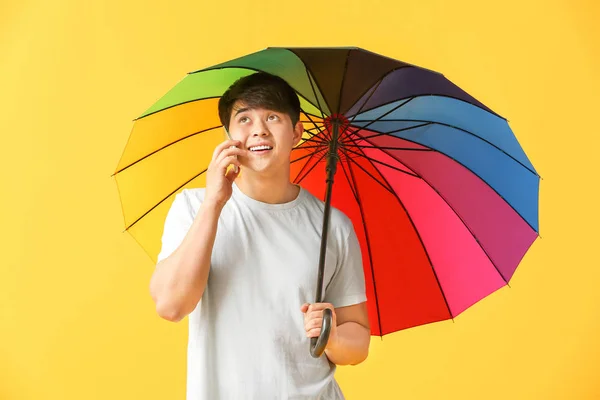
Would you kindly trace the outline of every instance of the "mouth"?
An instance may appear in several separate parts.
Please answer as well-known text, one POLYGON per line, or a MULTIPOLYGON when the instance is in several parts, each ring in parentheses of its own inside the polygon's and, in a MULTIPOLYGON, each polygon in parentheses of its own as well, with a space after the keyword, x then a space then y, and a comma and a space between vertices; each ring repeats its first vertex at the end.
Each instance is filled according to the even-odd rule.
POLYGON ((261 145, 257 146, 253 146, 249 148, 249 151, 255 154, 264 154, 272 150, 273 148, 272 146, 264 145, 261 145))

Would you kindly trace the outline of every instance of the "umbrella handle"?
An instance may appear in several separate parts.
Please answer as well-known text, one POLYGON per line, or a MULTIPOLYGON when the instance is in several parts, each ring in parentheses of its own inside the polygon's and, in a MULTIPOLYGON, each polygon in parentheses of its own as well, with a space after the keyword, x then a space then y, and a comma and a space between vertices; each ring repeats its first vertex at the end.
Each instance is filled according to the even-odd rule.
POLYGON ((333 318, 331 309, 328 308, 323 310, 323 320, 321 330, 319 337, 315 337, 311 338, 310 353, 312 357, 317 358, 321 356, 324 351, 328 341, 330 335, 332 323, 333 318))

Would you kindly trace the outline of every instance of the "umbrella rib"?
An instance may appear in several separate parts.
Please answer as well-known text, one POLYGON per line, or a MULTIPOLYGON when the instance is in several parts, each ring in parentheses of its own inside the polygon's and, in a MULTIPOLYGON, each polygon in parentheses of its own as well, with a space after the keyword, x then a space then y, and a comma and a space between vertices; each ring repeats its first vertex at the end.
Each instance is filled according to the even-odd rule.
MULTIPOLYGON (((400 66, 392 69, 385 73, 379 79, 379 83, 376 85, 378 85, 383 82, 387 76, 396 71, 400 69, 413 67, 416 68, 423 68, 414 66, 406 65, 408 66, 400 66)), ((362 93, 360 95, 357 99, 346 111, 348 111, 354 107, 360 100, 372 87, 371 85, 371 87, 367 89, 362 93)), ((352 115, 354 117, 359 114, 365 105, 368 104, 368 100, 369 100, 373 93, 371 93, 368 97, 368 98, 359 109, 359 111, 352 115)), ((378 89, 376 87, 373 91, 373 92, 378 89)), ((436 71, 431 71, 434 72, 436 71)), ((374 107, 375 108, 378 106, 374 107)))
POLYGON ((309 138, 305 139, 302 140, 307 141, 309 141, 319 143, 323 143, 323 144, 327 143, 325 139, 320 136, 320 132, 318 133, 313 133, 306 130, 304 132, 308 133, 309 134, 309 138))
POLYGON ((317 137, 320 133, 320 132, 318 133, 314 133, 310 131, 316 128, 311 128, 310 130, 304 129, 303 133, 304 132, 305 132, 310 135, 311 138, 317 137))
MULTIPOLYGON (((311 76, 312 75, 312 71, 310 69, 306 64, 303 59, 296 54, 298 58, 303 64, 305 68, 309 82, 311 85, 312 90, 318 105, 318 109, 321 113, 322 114, 322 118, 325 119, 321 105, 313 84, 313 80, 311 76)), ((324 95, 318 82, 314 78, 314 84, 318 86, 317 87, 325 102, 325 104, 330 111, 331 113, 331 109, 327 100, 324 95)))
POLYGON ((349 186, 355 199, 357 202, 358 204, 358 194, 355 187, 354 186, 350 180, 350 179, 347 174, 346 168, 344 168, 344 164, 341 160, 340 163, 339 163, 341 167, 345 177, 349 184, 349 186))
MULTIPOLYGON (((383 121, 402 122, 432 122, 430 121, 421 120, 409 119, 402 119, 396 118, 394 119, 386 119, 383 121)), ((363 119, 359 120, 353 120, 356 122, 370 122, 374 120, 372 119, 363 119)))
MULTIPOLYGON (((445 153, 435 149, 431 150, 441 154, 457 163, 479 178, 482 181, 511 207, 516 214, 535 232, 537 232, 525 218, 515 209, 513 205, 508 202, 501 194, 480 176, 471 169, 454 158, 445 153)), ((397 137, 390 134, 390 137, 410 142, 418 145, 422 145, 421 144, 409 139, 397 137)), ((367 141, 372 144, 368 139, 375 136, 368 137, 364 136, 357 135, 361 138, 367 141)), ((387 135, 385 134, 372 129, 373 132, 377 132, 382 135, 387 135)))
POLYGON ((318 135, 318 134, 322 133, 322 127, 315 126, 315 127, 310 128, 306 129, 305 127, 305 131, 306 131, 314 135, 318 135), (319 132, 317 133, 315 133, 311 131, 315 131, 315 130, 319 132))
MULTIPOLYGON (((374 176, 363 167, 355 160, 350 157, 346 154, 346 159, 352 162, 373 179, 378 183, 385 189, 391 193, 393 193, 393 189, 392 188, 385 185, 385 183, 380 181, 379 179, 374 176)), ((345 154, 345 150, 341 150, 344 152, 345 154)))
MULTIPOLYGON (((370 131, 377 132, 384 135, 399 132, 405 130, 419 127, 431 124, 436 125, 444 126, 464 132, 484 142, 493 147, 522 166, 523 167, 535 175, 539 177, 539 175, 521 162, 505 151, 489 141, 481 137, 470 131, 450 124, 439 122, 434 121, 416 120, 385 120, 383 121, 410 122, 423 122, 423 125, 418 125, 408 128, 404 128, 400 130, 392 131, 385 133, 373 129, 369 129, 370 131)), ((358 129, 355 133, 359 131, 363 129, 358 129)), ((372 125, 370 123, 364 126, 372 125)), ((403 139, 408 140, 410 139, 400 138, 403 139)))
MULTIPOLYGON (((309 162, 306 163, 299 172, 294 180, 295 184, 300 184, 305 177, 317 166, 322 159, 326 156, 327 152, 323 152, 321 156, 308 171, 305 172, 303 176, 299 179, 300 174, 301 174, 309 163, 309 162)), ((311 156, 314 156, 323 150, 320 151, 311 153, 311 156)))
POLYGON ((319 130, 320 132, 320 128, 315 125, 317 124, 313 122, 315 121, 308 120, 310 121, 303 121, 303 123, 312 123, 316 126, 309 128, 305 128, 305 131, 310 131, 319 130))
MULTIPOLYGON (((404 211, 418 239, 419 240, 427 258, 429 264, 436 280, 438 286, 443 298, 451 319, 454 320, 452 313, 438 277, 426 247, 422 238, 418 231, 414 222, 408 211, 403 203, 395 191, 393 191, 392 194, 395 198, 404 211)), ((391 186, 385 177, 380 173, 381 177, 387 184, 391 186)), ((375 165, 372 166, 379 172, 375 165)))
POLYGON ((309 139, 304 139, 306 140, 310 140, 316 142, 327 144, 330 142, 325 136, 324 132, 320 131, 317 133, 313 133, 306 131, 311 135, 309 139))
POLYGON ((380 150, 385 154, 399 162, 407 168, 413 172, 429 186, 445 203, 460 220, 465 227, 484 253, 488 259, 505 283, 508 284, 508 282, 498 268, 486 250, 483 245, 469 227, 466 222, 458 212, 438 190, 426 179, 404 163, 396 157, 385 150, 380 150))
MULTIPOLYGON (((397 137, 391 134, 405 131, 422 127, 433 124, 431 123, 433 122, 425 122, 425 120, 423 124, 415 125, 410 127, 402 128, 392 131, 384 133, 379 131, 371 130, 370 131, 374 132, 378 132, 379 133, 369 136, 362 136, 355 133, 359 131, 359 130, 354 131, 350 130, 350 134, 354 134, 358 137, 362 139, 363 138, 371 138, 375 137, 384 136, 397 137)), ((422 146, 424 145, 418 144, 422 146)))
MULTIPOLYGON (((315 130, 319 130, 320 128, 316 126, 314 127, 306 129, 306 128, 304 129, 310 131, 315 130)), ((314 122, 315 121, 310 120, 308 121, 302 121, 306 123, 307 123, 311 122, 316 125, 314 122)), ((321 124, 323 124, 322 122, 321 124)))
MULTIPOLYGON (((305 141, 311 140, 318 136, 318 135, 323 132, 321 130, 308 114, 303 111, 306 116, 307 116, 309 120, 314 126, 314 128, 306 129, 304 129, 304 132, 308 133, 310 136, 310 138, 309 139, 305 139, 305 141), (316 133, 310 132, 315 129, 316 129, 320 132, 318 133, 316 133)), ((321 139, 322 142, 325 142, 323 141, 325 140, 321 139)), ((318 118, 320 117, 315 117, 318 118)))
POLYGON ((395 111, 408 103, 414 99, 414 97, 412 97, 397 106, 396 106, 390 110, 376 118, 371 120, 365 125, 360 127, 353 133, 357 133, 366 128, 374 123, 379 121, 384 117, 395 111))
POLYGON ((386 163, 372 158, 367 156, 363 153, 362 154, 358 152, 345 148, 345 151, 352 153, 358 156, 366 159, 372 162, 373 163, 377 163, 385 166, 389 168, 408 175, 415 177, 420 178, 420 176, 413 172, 412 173, 386 163))
MULTIPOLYGON (((352 124, 357 115, 359 115, 363 108, 368 102, 373 95, 377 90, 382 82, 384 78, 382 77, 377 83, 365 101, 361 106, 356 114, 352 116, 349 122, 349 125, 353 125, 352 124)), ((363 93, 363 95, 361 97, 365 95, 363 93)))
POLYGON ((349 59, 350 54, 352 50, 348 50, 345 61, 343 74, 342 75, 342 81, 340 85, 339 95, 338 98, 336 114, 340 114, 340 109, 342 94, 347 74, 347 70, 349 59))
POLYGON ((220 125, 212 127, 199 131, 195 132, 191 134, 178 139, 177 140, 166 145, 156 150, 155 150, 141 158, 113 173, 112 177, 113 176, 121 172, 147 158, 162 150, 163 150, 179 142, 199 134, 218 128, 223 125, 220 125))
POLYGON ((311 152, 310 154, 306 154, 297 159, 292 160, 291 159, 290 164, 292 164, 306 158, 311 156, 312 154, 311 152))
MULTIPOLYGON (((315 121, 311 118, 309 114, 308 114, 303 110, 301 110, 301 113, 305 113, 303 114, 306 115, 308 119, 308 121, 303 121, 300 119, 299 121, 303 123, 313 123, 311 124, 315 127, 312 128, 306 129, 303 130, 306 132, 313 135, 319 135, 311 132, 309 132, 316 129, 320 132, 321 132, 320 128, 318 126, 315 121)), ((316 118, 320 118, 321 117, 313 116, 316 118)))
POLYGON ((324 145, 328 145, 329 142, 319 136, 319 134, 316 134, 311 137, 307 139, 304 139, 305 142, 310 142, 319 143, 324 145))
MULTIPOLYGON (((459 101, 470 105, 478 108, 497 117, 506 121, 506 119, 478 101, 478 100, 469 95, 474 100, 479 103, 483 105, 483 108, 481 105, 475 104, 458 97, 444 94, 426 93, 419 94, 414 94, 406 98, 414 98, 418 97, 431 96, 442 97, 459 101)), ((376 109, 382 107, 392 104, 398 101, 404 99, 397 99, 397 98, 373 107, 369 109, 363 111, 365 113, 376 109)), ((360 114, 357 113, 352 116, 360 114)))
MULTIPOLYGON (((512 156, 502 149, 485 139, 468 130, 450 124, 434 121, 419 120, 405 119, 385 119, 384 122, 422 122, 425 124, 388 132, 384 134, 389 134, 423 126, 430 124, 434 124, 451 128, 462 131, 492 146, 512 159, 537 176, 539 176, 537 173, 512 156)), ((369 122, 364 126, 352 133, 356 133, 371 125, 375 122, 382 121, 382 118, 399 108, 398 106, 392 110, 383 114, 376 119, 366 120, 357 120, 354 122, 369 122)), ((399 105, 402 106, 409 102, 408 101, 399 105)), ((371 128, 370 131, 379 132, 371 128)), ((414 97, 409 100, 410 102, 414 97)))
MULTIPOLYGON (((292 149, 293 150, 297 150, 315 148, 323 148, 327 145, 325 144, 319 144, 315 145, 311 145, 307 146, 304 145, 298 146, 292 149)), ((306 143, 309 140, 305 140, 306 143)))
POLYGON ((429 152, 435 150, 428 148, 418 148, 404 147, 382 146, 359 145, 352 145, 344 144, 343 147, 348 148, 369 149, 381 149, 394 150, 415 151, 425 151, 429 152))
POLYGON ((322 132, 322 129, 319 127, 312 127, 314 128, 309 128, 304 130, 314 135, 317 135, 322 132), (316 131, 314 130, 318 130, 318 133, 314 133, 310 131, 316 131))
POLYGON ((141 216, 137 219, 131 224, 124 229, 128 230, 132 227, 138 222, 145 216, 148 214, 167 199, 168 198, 190 182, 206 172, 207 170, 208 169, 204 169, 203 171, 194 176, 190 179, 178 187, 152 207, 141 216))
MULTIPOLYGON (((348 164, 348 168, 350 172, 352 178, 352 182, 348 181, 351 187, 354 187, 353 191, 357 194, 356 199, 358 204, 364 231, 365 235, 367 250, 370 263, 375 298, 377 313, 377 317, 379 329, 380 337, 383 337, 384 333, 383 332, 381 318, 382 320, 379 304, 378 294, 377 293, 373 259, 371 245, 369 237, 368 229, 365 217, 365 214, 360 196, 358 192, 358 186, 356 182, 352 168, 350 164, 348 164)), ((342 169, 344 170, 343 163, 342 162, 342 169)), ((347 174, 346 177, 348 179, 347 174)))
POLYGON ((312 152, 310 153, 305 155, 300 157, 300 158, 293 160, 290 161, 290 164, 292 164, 308 157, 310 157, 314 156, 316 152, 312 152))
POLYGON ((308 123, 309 122, 313 124, 314 128, 310 128, 311 130, 314 129, 321 131, 318 125, 317 124, 311 117, 312 115, 312 117, 321 119, 321 122, 319 123, 323 124, 322 120, 323 121, 324 120, 323 116, 321 117, 314 115, 308 113, 301 109, 301 112, 305 114, 307 117, 309 121, 300 121, 308 123))
MULTIPOLYGON (((306 114, 314 126, 316 128, 313 128, 319 130, 319 133, 324 133, 324 135, 327 139, 327 134, 320 128, 317 125, 310 117, 308 114, 306 114)), ((324 115, 322 115, 321 119, 325 119, 324 115)), ((319 109, 321 112, 321 113, 323 112, 319 109)), ((318 117, 317 117, 315 118, 320 118, 318 117)), ((314 87, 313 90, 314 92, 314 87)), ((316 98, 316 93, 315 96, 316 98)), ((312 127, 311 129, 313 129, 312 127)))

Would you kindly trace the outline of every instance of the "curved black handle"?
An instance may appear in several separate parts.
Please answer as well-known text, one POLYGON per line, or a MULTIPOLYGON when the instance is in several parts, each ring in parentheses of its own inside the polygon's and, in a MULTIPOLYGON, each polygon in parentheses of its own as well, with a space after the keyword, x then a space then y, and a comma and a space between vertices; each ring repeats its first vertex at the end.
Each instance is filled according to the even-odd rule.
POLYGON ((323 320, 321 330, 319 337, 315 337, 311 338, 310 353, 312 357, 317 358, 321 356, 324 351, 328 341, 330 335, 333 318, 332 310, 328 308, 323 310, 323 320))

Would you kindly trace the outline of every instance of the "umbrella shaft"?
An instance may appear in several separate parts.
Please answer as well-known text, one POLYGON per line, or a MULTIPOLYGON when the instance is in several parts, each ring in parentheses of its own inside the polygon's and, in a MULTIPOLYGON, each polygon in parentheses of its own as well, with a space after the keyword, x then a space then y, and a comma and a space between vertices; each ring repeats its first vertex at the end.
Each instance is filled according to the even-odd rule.
POLYGON ((326 190, 324 214, 322 233, 320 252, 318 274, 318 278, 316 296, 315 302, 318 303, 322 302, 323 281, 326 253, 331 205, 331 201, 334 178, 336 172, 339 159, 337 152, 338 150, 339 122, 333 120, 332 125, 332 138, 329 144, 329 149, 327 157, 326 172, 327 172, 326 183, 326 190))

